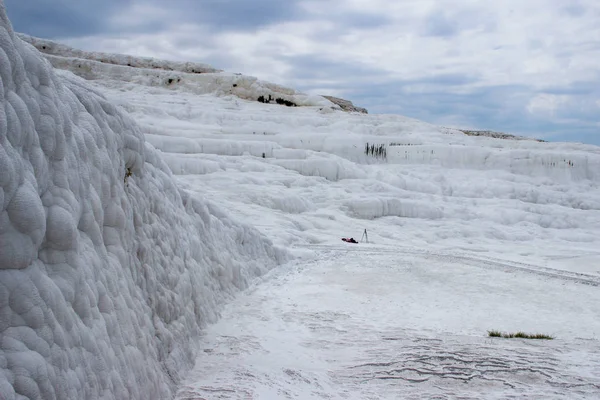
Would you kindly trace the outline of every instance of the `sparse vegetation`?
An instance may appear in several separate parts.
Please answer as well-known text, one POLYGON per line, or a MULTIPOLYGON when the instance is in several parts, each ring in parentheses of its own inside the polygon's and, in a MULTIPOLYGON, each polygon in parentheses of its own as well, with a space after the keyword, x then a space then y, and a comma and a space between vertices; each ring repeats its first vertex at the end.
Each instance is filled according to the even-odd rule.
POLYGON ((551 336, 544 334, 528 334, 523 332, 511 333, 504 333, 500 331, 495 330, 491 330, 487 332, 490 337, 513 338, 533 339, 546 340, 551 340, 555 338, 551 336))
POLYGON ((132 174, 132 172, 130 168, 126 168, 126 172, 124 178, 124 182, 127 186, 127 180, 132 174))
POLYGON ((284 105, 290 107, 298 107, 296 106, 298 105, 291 101, 280 98, 273 99, 271 95, 268 96, 268 98, 264 98, 266 97, 262 95, 257 98, 257 101, 263 103, 268 104, 275 100, 276 103, 280 105, 284 105))
POLYGON ((297 105, 291 101, 280 98, 277 98, 276 101, 277 104, 284 105, 290 107, 296 107, 297 105))
POLYGON ((379 144, 377 145, 373 144, 369 144, 368 141, 365 145, 365 154, 373 157, 383 159, 387 159, 387 149, 385 144, 379 144))
POLYGON ((271 95, 268 96, 268 98, 264 98, 266 97, 262 95, 258 97, 257 101, 263 103, 270 103, 272 99, 271 95))

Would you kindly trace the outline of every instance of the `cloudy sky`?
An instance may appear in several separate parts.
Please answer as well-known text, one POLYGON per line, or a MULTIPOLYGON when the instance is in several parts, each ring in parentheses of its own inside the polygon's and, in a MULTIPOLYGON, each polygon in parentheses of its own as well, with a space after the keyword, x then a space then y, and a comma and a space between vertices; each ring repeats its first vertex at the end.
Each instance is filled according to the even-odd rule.
POLYGON ((349 99, 373 113, 396 113, 447 126, 500 131, 554 140, 600 144, 600 1, 594 0, 203 0, 4 0, 15 30, 40 37, 56 39, 85 50, 114 52, 176 60, 204 62, 231 72, 239 72, 286 85, 311 93, 335 95, 349 99))

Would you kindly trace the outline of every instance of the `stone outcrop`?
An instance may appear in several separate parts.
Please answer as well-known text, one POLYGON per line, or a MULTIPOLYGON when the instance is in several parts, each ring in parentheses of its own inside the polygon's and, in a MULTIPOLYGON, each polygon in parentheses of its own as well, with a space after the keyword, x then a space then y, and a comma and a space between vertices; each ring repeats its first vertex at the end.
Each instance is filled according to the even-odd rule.
POLYGON ((364 108, 355 106, 352 102, 347 100, 331 96, 322 96, 325 98, 335 104, 340 106, 341 107, 343 111, 350 112, 357 112, 361 113, 368 114, 368 110, 364 108))

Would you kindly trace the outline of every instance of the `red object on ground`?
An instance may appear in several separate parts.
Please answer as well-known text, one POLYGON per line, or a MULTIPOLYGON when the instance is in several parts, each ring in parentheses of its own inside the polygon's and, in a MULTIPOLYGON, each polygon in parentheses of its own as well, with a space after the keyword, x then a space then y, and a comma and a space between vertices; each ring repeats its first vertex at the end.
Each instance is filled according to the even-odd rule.
POLYGON ((348 243, 358 243, 357 241, 352 238, 342 238, 342 241, 344 241, 348 243))

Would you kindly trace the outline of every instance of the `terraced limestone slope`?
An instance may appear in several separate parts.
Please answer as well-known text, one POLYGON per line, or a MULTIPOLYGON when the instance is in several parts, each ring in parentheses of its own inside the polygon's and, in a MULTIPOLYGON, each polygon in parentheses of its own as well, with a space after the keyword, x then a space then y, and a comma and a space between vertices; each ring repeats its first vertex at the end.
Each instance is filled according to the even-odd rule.
MULTIPOLYGON (((467 244, 501 254, 500 246, 504 243, 517 247, 519 254, 547 257, 547 243, 552 243, 552 254, 569 254, 574 247, 585 252, 596 246, 600 204, 600 149, 596 146, 476 137, 401 116, 344 113, 322 98, 303 94, 249 77, 219 72, 200 74, 178 73, 179 81, 172 83, 147 78, 148 69, 128 67, 118 76, 111 74, 111 64, 99 63, 91 83, 126 110, 141 126, 147 141, 161 151, 165 161, 181 183, 191 190, 217 201, 237 216, 258 227, 282 245, 322 243, 347 235, 360 235, 365 228, 372 229, 372 238, 382 243, 398 242, 432 246, 449 247, 467 244), (268 94, 274 97, 283 96, 301 106, 295 107, 260 103, 254 99, 268 94)), ((70 64, 58 64, 77 74, 79 70, 70 64)), ((75 54, 61 53, 67 58, 75 54)))

